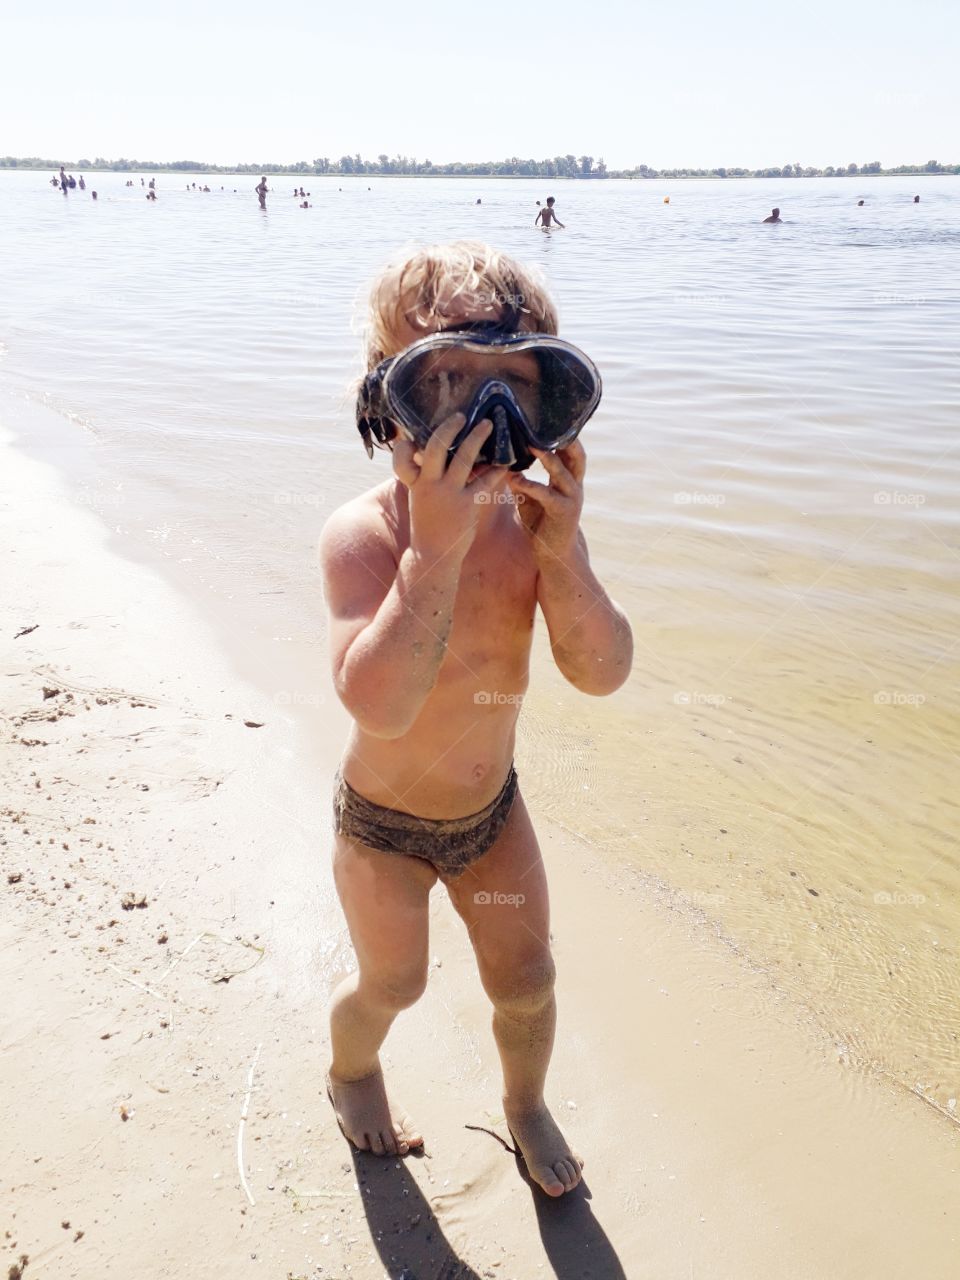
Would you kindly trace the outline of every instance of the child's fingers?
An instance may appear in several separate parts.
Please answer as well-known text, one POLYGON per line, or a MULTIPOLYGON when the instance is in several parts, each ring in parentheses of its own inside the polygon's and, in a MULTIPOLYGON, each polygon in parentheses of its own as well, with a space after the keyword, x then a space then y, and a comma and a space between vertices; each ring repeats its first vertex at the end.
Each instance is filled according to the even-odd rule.
POLYGON ((587 457, 583 444, 576 438, 569 445, 557 450, 557 454, 565 464, 577 483, 582 483, 586 469, 587 457))
POLYGON ((491 419, 481 419, 474 427, 458 447, 450 464, 449 471, 454 482, 463 485, 466 481, 484 443, 492 430, 493 425, 491 419))
POLYGON ((511 473, 510 478, 511 488, 543 506, 546 512, 556 514, 562 510, 565 499, 564 495, 544 484, 530 480, 526 477, 517 473, 511 473))
POLYGON ((444 475, 448 451, 459 430, 463 427, 466 419, 464 414, 456 413, 442 423, 431 435, 423 451, 422 473, 429 479, 439 479, 444 475))
POLYGON ((574 477, 561 460, 555 453, 537 449, 533 449, 534 456, 539 460, 549 474, 551 480, 562 493, 569 497, 575 496, 577 488, 577 483, 574 477))
POLYGON ((412 486, 420 475, 421 469, 414 460, 416 446, 412 441, 401 439, 393 442, 392 454, 393 470, 398 479, 408 488, 412 486))
POLYGON ((505 467, 495 466, 476 478, 466 486, 466 491, 475 494, 481 491, 489 493, 505 489, 508 479, 511 474, 505 467))

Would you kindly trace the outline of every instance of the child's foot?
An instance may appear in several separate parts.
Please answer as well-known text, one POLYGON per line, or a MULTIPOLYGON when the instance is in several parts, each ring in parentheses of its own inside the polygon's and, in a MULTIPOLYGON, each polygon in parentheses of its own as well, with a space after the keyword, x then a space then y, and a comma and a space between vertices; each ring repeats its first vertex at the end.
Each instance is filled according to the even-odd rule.
POLYGON ((341 1129, 345 1136, 360 1150, 368 1150, 377 1155, 405 1155, 411 1147, 423 1146, 423 1139, 406 1113, 392 1106, 387 1098, 382 1072, 379 1066, 374 1073, 357 1080, 343 1081, 334 1079, 331 1073, 327 1073, 327 1091, 341 1129))
POLYGON ((531 1176, 548 1195, 557 1197, 574 1188, 580 1181, 583 1162, 567 1143, 545 1104, 526 1108, 515 1108, 504 1102, 504 1111, 510 1132, 531 1176))

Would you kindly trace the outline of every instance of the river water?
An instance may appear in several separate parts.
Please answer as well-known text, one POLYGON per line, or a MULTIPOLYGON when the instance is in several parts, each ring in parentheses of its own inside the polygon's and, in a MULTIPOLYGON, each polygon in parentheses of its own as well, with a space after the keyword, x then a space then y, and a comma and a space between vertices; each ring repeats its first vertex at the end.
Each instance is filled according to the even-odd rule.
POLYGON ((563 682, 539 633, 517 757, 526 796, 678 907, 719 930, 832 1037, 838 1054, 859 1072, 883 1072, 955 1120, 960 1078, 960 855, 958 851, 960 622, 960 181, 954 178, 567 183, 310 177, 311 209, 298 208, 291 178, 274 178, 266 214, 258 208, 251 177, 209 175, 209 194, 187 189, 187 176, 160 175, 155 204, 121 174, 98 174, 64 198, 41 172, 0 174, 0 386, 57 424, 26 441, 72 470, 77 500, 97 508, 128 555, 152 558, 207 610, 233 651, 284 707, 326 729, 338 721, 324 661, 324 614, 313 550, 324 518, 338 503, 389 474, 386 454, 368 463, 352 424, 349 383, 359 370, 358 317, 371 276, 407 243, 467 237, 485 239, 544 270, 561 312, 561 332, 591 353, 604 375, 604 401, 582 437, 590 458, 584 523, 594 565, 631 618, 638 647, 632 679, 614 698, 588 699, 563 682), (536 200, 555 193, 566 232, 535 231, 536 200), (782 225, 759 221, 777 203, 782 225))

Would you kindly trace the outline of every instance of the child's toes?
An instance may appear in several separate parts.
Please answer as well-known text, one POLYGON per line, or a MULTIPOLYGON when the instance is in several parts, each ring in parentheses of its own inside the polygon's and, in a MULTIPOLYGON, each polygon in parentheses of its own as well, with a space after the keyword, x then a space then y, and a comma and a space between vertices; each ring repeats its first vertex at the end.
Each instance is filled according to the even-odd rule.
POLYGON ((549 1166, 541 1166, 535 1170, 533 1175, 535 1179, 546 1193, 554 1197, 558 1197, 562 1195, 565 1189, 564 1184, 553 1168, 549 1166))

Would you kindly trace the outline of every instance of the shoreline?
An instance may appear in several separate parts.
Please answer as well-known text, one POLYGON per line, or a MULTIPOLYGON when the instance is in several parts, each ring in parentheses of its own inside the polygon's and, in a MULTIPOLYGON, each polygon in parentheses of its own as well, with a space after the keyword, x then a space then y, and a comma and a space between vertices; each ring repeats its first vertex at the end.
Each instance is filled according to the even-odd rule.
POLYGON ((326 993, 353 961, 330 877, 327 795, 340 744, 329 715, 298 718, 237 674, 206 620, 150 566, 121 557, 97 516, 71 502, 63 476, 2 429, 2 487, 8 537, 4 717, 0 962, 8 1003, 3 1044, 3 1122, 12 1139, 12 1227, 6 1257, 30 1256, 28 1275, 180 1274, 187 1256, 209 1275, 263 1274, 383 1276, 436 1274, 438 1265, 526 1280, 542 1266, 565 1278, 654 1275, 827 1277, 950 1275, 957 1233, 951 1216, 959 1180, 955 1132, 900 1091, 851 1070, 788 1000, 706 923, 669 909, 644 881, 534 811, 552 888, 560 1025, 547 1099, 585 1159, 586 1195, 551 1205, 522 1186, 513 1160, 489 1132, 509 1140, 498 1109, 498 1064, 469 945, 444 893, 433 894, 430 989, 389 1035, 383 1058, 397 1093, 427 1130, 427 1157, 397 1162, 349 1154, 322 1091, 326 993))
MULTIPOLYGON (((63 166, 68 172, 88 174, 107 173, 141 176, 161 174, 250 178, 258 174, 276 177, 343 180, 376 178, 447 179, 477 181, 495 180, 545 182, 638 182, 642 183, 700 181, 730 182, 755 180, 760 181, 830 180, 841 179, 847 181, 862 178, 927 178, 960 177, 960 172, 897 171, 796 175, 771 175, 756 173, 723 175, 712 173, 671 175, 669 171, 650 177, 639 175, 559 175, 431 173, 393 173, 376 171, 357 173, 322 173, 265 168, 242 172, 220 169, 182 169, 158 167, 121 169, 84 167, 63 162, 63 166)), ((0 167, 0 172, 27 172, 50 173, 61 163, 57 162, 50 166, 33 166, 23 165, 0 167)))

